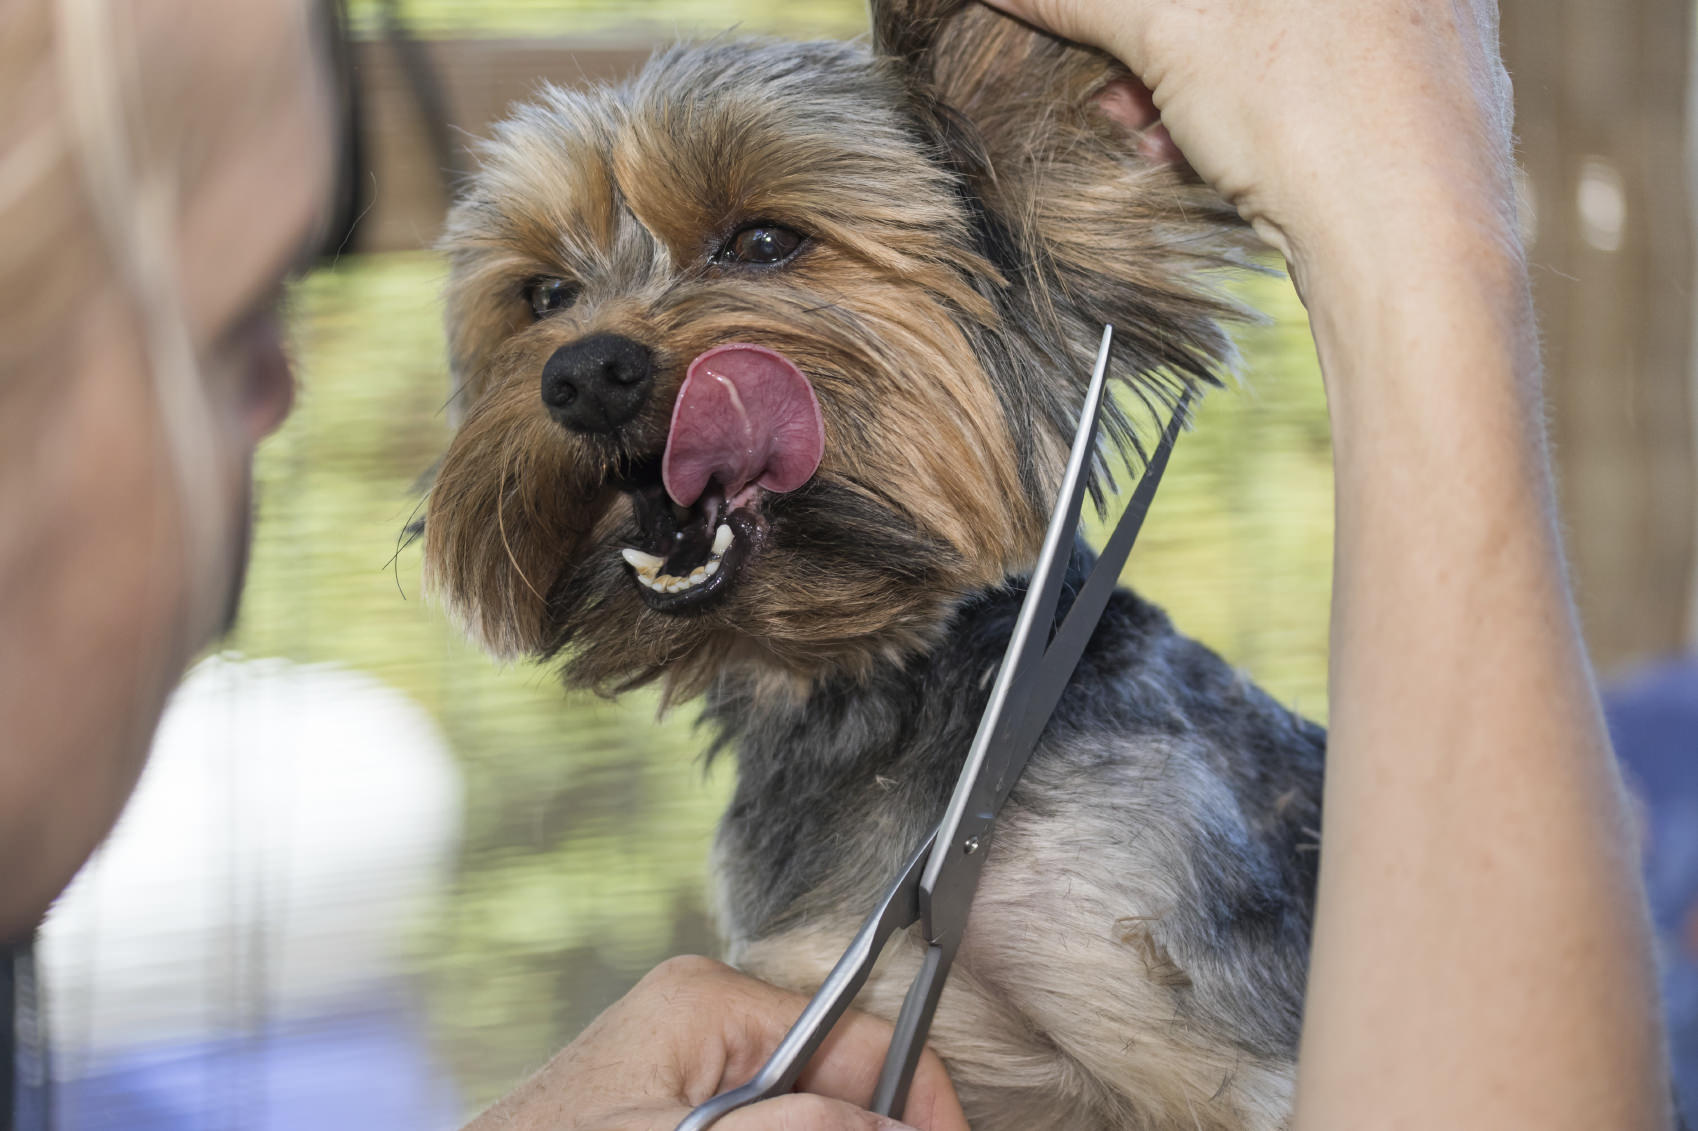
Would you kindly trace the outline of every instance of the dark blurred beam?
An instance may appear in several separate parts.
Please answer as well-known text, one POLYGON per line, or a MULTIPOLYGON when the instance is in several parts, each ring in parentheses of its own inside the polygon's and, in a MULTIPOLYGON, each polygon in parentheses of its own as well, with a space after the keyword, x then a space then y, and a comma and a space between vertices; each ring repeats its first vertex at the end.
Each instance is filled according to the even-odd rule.
POLYGON ((1608 672, 1687 646, 1698 537, 1698 473, 1694 463, 1693 332, 1694 241, 1686 127, 1693 6, 1689 0, 1502 0, 1503 47, 1516 90, 1517 116, 1534 215, 1533 278, 1545 343, 1553 434, 1562 506, 1588 643, 1601 670, 1608 672))
MULTIPOLYGON (((359 227, 358 246, 361 251, 390 251, 429 247, 438 235, 447 204, 443 176, 401 52, 387 40, 370 40, 356 44, 354 62, 362 100, 363 138, 371 182, 372 205, 359 227)), ((439 79, 453 135, 463 143, 486 134, 489 124, 503 116, 509 104, 530 97, 545 80, 564 85, 616 80, 630 73, 648 57, 653 45, 595 46, 553 40, 425 40, 416 44, 433 75, 439 79)))

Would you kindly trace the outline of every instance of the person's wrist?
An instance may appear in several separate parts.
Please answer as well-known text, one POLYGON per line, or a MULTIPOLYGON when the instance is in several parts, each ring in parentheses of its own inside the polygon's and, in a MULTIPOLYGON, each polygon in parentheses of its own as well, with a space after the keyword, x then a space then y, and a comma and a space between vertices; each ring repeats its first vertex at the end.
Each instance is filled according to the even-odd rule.
POLYGON ((1418 419, 1452 418, 1458 411, 1505 411, 1516 417, 1535 410, 1538 371, 1537 346, 1524 253, 1512 219, 1488 200, 1432 198, 1420 207, 1341 217, 1330 227, 1307 229, 1294 237, 1288 266, 1309 314, 1327 393, 1335 443, 1353 451, 1355 439, 1385 436, 1386 430, 1424 427, 1418 419))
POLYGON ((1453 298, 1519 310, 1526 290, 1526 264, 1512 202, 1490 193, 1452 191, 1448 188, 1423 192, 1411 187, 1369 202, 1338 200, 1332 209, 1316 209, 1285 225, 1264 219, 1312 316, 1323 311, 1360 316, 1389 305, 1414 309, 1453 298))

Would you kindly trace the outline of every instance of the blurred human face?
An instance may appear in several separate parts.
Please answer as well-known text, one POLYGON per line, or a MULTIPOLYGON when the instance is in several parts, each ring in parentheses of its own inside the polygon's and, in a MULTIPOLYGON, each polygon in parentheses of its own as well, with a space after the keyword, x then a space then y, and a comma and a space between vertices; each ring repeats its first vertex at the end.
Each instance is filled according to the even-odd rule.
POLYGON ((259 440, 283 422, 293 393, 275 308, 283 282, 318 236, 332 169, 329 99, 304 0, 129 0, 123 25, 133 30, 142 72, 167 76, 167 95, 207 99, 228 114, 183 113, 184 137, 170 137, 171 97, 152 109, 186 162, 175 245, 183 309, 214 422, 210 467, 217 517, 216 561, 189 561, 183 498, 157 408, 144 328, 116 272, 93 288, 64 331, 70 346, 31 407, 40 411, 39 448, 25 464, 30 477, 0 520, 0 716, 6 731, 0 757, 0 941, 26 934, 113 824, 139 773, 163 704, 188 660, 222 628, 232 610, 246 548, 252 456, 259 440))

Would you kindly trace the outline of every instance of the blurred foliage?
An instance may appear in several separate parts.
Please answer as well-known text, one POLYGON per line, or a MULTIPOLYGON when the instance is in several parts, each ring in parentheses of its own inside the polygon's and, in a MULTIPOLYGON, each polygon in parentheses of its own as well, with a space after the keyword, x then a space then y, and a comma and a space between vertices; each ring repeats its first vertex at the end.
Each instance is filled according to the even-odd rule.
POLYGON ((436 717, 462 762, 468 797, 464 861, 445 916, 419 935, 420 968, 435 1004, 440 1045, 476 1101, 532 1068, 626 982, 673 950, 712 948, 700 898, 711 829, 727 785, 692 768, 693 741, 686 712, 657 724, 654 697, 636 694, 619 703, 564 697, 547 671, 496 667, 417 599, 417 548, 391 556, 420 496, 415 484, 447 444, 435 262, 426 255, 357 261, 306 280, 294 297, 293 319, 302 385, 296 416, 262 451, 256 470, 261 513, 247 595, 233 646, 249 654, 336 661, 367 671, 412 695, 436 717))
MULTIPOLYGON (((247 598, 234 646, 249 654, 339 662, 371 673, 415 697, 439 720, 464 769, 469 801, 463 857, 443 915, 418 930, 417 971, 428 993, 435 1041, 474 1104, 489 1099, 542 1061, 652 964, 676 950, 713 950, 703 891, 712 827, 729 787, 729 767, 704 777, 688 706, 657 722, 654 696, 638 693, 615 703, 563 693, 549 671, 530 665, 499 667, 468 646, 418 595, 419 547, 398 547, 400 532, 420 503, 419 480, 448 442, 436 260, 421 254, 350 259, 299 284, 291 303, 302 387, 297 414, 261 452, 257 473, 262 508, 247 598)), ((1243 283, 1243 296, 1271 320, 1242 330, 1246 385, 1206 399, 1193 432, 1182 438, 1127 577, 1167 607, 1181 627, 1214 646, 1280 696, 1315 716, 1324 715, 1331 494, 1324 402, 1301 309, 1283 279, 1259 277, 1243 283)))
MULTIPOLYGON (((715 34, 734 28, 746 34, 769 34, 795 38, 854 36, 866 30, 868 19, 865 0, 812 0, 804 5, 788 0, 400 0, 393 7, 413 32, 429 37, 464 36, 564 36, 645 42, 660 38, 689 38, 715 34)), ((356 34, 371 35, 381 25, 384 0, 349 0, 350 23, 356 34)))
POLYGON ((1332 468, 1326 404, 1306 315, 1288 281, 1282 276, 1246 276, 1232 287, 1263 319, 1236 332, 1243 358, 1237 384, 1204 398, 1192 430, 1182 436, 1122 580, 1167 609, 1180 630, 1210 645, 1288 705, 1319 721, 1327 718, 1326 667, 1332 544, 1332 468))

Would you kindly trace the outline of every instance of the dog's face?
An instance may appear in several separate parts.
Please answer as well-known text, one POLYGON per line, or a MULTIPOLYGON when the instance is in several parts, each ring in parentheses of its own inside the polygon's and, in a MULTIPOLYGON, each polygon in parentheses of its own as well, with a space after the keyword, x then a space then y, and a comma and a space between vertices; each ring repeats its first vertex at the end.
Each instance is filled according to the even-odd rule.
POLYGON ((693 691, 725 663, 748 662, 806 679, 904 653, 931 638, 956 600, 1025 566, 1035 552, 1102 321, 1116 321, 1128 372, 1199 380, 1228 348, 1213 319, 1223 310, 1195 276, 1227 251, 1225 211, 1167 169, 1138 161, 1130 132, 1098 107, 1116 71, 1103 57, 1041 37, 989 11, 946 0, 921 10, 877 5, 878 46, 725 42, 666 52, 625 87, 582 93, 552 90, 501 125, 448 228, 448 318, 460 427, 432 489, 426 524, 427 581, 494 652, 565 656, 568 679, 608 689, 666 674, 676 690, 693 691))

